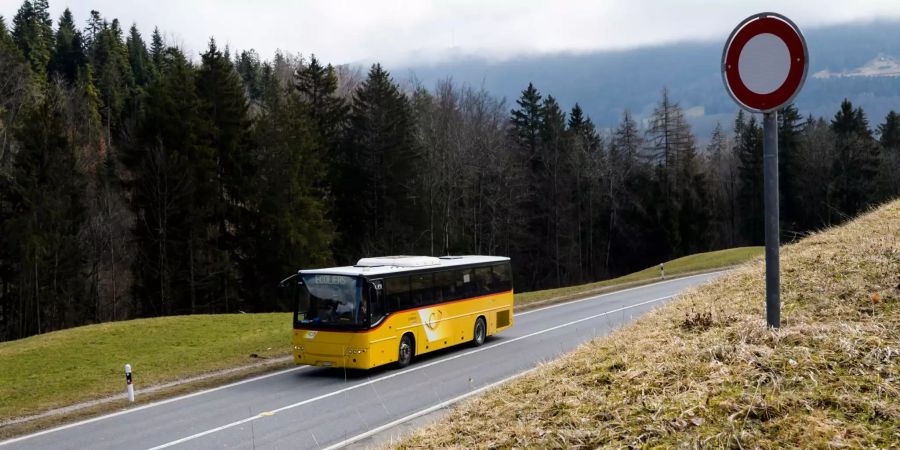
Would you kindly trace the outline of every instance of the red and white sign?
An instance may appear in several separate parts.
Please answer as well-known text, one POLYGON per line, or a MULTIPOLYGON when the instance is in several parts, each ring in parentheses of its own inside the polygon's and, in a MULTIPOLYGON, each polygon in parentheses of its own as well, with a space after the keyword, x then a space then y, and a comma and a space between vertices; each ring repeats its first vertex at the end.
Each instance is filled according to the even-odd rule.
POLYGON ((772 111, 790 102, 796 95, 805 81, 808 65, 808 55, 805 41, 798 27, 784 16, 774 13, 761 13, 747 18, 736 27, 726 42, 722 58, 722 68, 723 80, 727 90, 734 100, 744 108, 752 112, 767 112, 772 111))

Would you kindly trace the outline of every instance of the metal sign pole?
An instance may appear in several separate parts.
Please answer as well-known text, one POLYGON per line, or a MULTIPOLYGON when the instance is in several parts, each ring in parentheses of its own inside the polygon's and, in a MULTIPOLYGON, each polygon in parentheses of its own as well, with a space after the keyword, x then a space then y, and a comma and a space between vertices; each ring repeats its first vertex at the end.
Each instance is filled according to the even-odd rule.
POLYGON ((766 308, 767 326, 775 328, 780 327, 780 274, 779 251, 780 238, 779 221, 778 156, 778 146, 777 111, 764 113, 764 148, 763 153, 764 173, 765 243, 766 281, 766 308))

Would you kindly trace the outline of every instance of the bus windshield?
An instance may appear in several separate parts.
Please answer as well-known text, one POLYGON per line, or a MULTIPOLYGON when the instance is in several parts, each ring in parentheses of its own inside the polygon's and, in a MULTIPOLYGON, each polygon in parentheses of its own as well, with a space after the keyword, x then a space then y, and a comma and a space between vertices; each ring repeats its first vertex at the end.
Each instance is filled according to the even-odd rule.
POLYGON ((360 278, 346 275, 316 274, 301 274, 302 280, 297 307, 295 314, 295 323, 299 325, 353 326, 367 323, 367 307, 362 288, 363 284, 360 278))

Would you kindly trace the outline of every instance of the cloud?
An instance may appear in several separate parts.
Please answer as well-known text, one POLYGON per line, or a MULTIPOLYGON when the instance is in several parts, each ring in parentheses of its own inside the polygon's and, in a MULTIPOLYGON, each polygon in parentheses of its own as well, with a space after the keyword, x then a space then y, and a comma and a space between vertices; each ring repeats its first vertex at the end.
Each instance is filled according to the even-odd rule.
MULTIPOLYGON (((398 1, 334 0, 324 1, 260 0, 251 3, 237 0, 156 0, 151 2, 112 0, 71 0, 67 3, 51 0, 51 10, 55 20, 67 5, 82 24, 93 8, 109 19, 119 18, 125 28, 135 22, 146 38, 157 25, 171 42, 182 45, 194 55, 203 50, 210 36, 235 49, 255 48, 267 59, 278 49, 303 54, 316 53, 320 58, 335 63, 378 60, 389 63, 436 60, 458 54, 476 55, 492 59, 503 59, 518 55, 564 51, 579 52, 603 49, 619 49, 684 40, 724 39, 735 24, 753 13, 772 10, 788 15, 802 28, 852 21, 900 18, 900 2, 893 0, 873 0, 862 2, 800 0, 792 2, 777 0, 715 1, 685 0, 676 2, 665 0, 566 0, 554 1, 514 0, 398 1)), ((10 19, 18 7, 15 0, 4 0, 0 13, 10 19)))

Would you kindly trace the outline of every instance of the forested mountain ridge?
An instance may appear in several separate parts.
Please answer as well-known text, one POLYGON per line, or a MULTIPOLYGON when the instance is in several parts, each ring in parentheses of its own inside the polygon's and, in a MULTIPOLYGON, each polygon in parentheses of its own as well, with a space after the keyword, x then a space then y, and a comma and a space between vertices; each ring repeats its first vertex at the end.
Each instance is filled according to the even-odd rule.
MULTIPOLYGON (((615 128, 622 110, 629 109, 639 123, 646 123, 653 112, 661 88, 666 87, 688 113, 688 121, 705 144, 717 123, 729 124, 738 109, 722 87, 719 65, 726 35, 720 41, 684 42, 624 50, 520 56, 497 62, 475 56, 457 55, 432 64, 407 63, 394 69, 398 76, 417 79, 427 86, 450 75, 456 82, 485 88, 496 95, 513 100, 527 82, 532 82, 555 95, 563 107, 572 107, 577 101, 601 129, 615 128)), ((796 106, 807 114, 828 117, 843 98, 849 98, 873 117, 883 117, 900 102, 900 78, 891 72, 865 71, 865 67, 882 58, 900 59, 900 22, 876 21, 869 23, 854 23, 803 29, 809 47, 810 65, 806 84, 796 99, 796 106), (887 75, 883 76, 825 77, 821 75, 855 74, 887 75)))
MULTIPOLYGON (((758 118, 738 113, 701 140, 689 124, 689 113, 662 83, 652 89, 653 111, 639 122, 626 110, 615 110, 613 127, 598 127, 578 103, 564 108, 552 91, 524 81, 510 104, 488 91, 444 79, 431 85, 404 84, 377 62, 365 74, 307 57, 278 53, 267 61, 251 50, 234 54, 212 40, 196 62, 165 40, 157 28, 146 38, 135 24, 128 28, 96 11, 77 21, 67 10, 56 21, 49 17, 47 0, 25 0, 11 21, 0 18, 0 339, 13 339, 81 324, 159 315, 285 310, 293 306, 278 297, 277 282, 297 269, 351 263, 364 256, 395 254, 500 254, 512 257, 517 291, 593 281, 690 253, 762 242, 762 138, 758 118)), ((841 221, 900 192, 900 122, 894 112, 875 118, 847 99, 822 118, 791 106, 779 114, 784 239, 841 221)))

